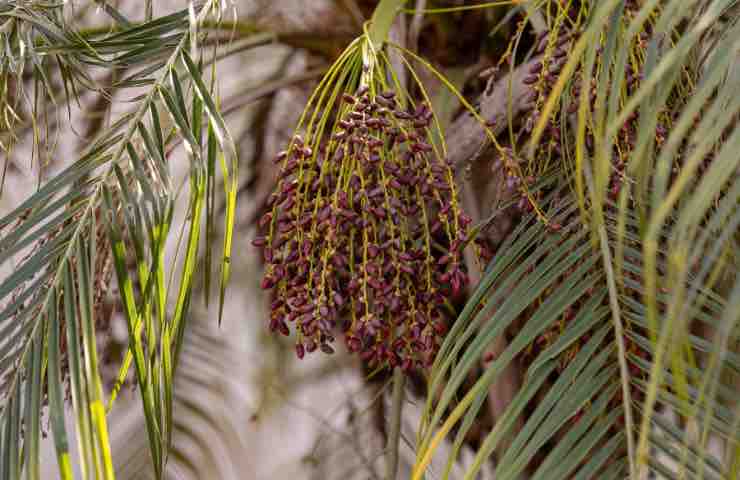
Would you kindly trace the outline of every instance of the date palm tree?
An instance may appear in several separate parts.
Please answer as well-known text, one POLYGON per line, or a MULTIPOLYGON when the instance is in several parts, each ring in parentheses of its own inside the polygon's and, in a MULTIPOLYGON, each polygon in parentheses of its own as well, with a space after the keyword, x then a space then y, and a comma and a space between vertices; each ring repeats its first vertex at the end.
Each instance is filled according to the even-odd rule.
POLYGON ((51 431, 59 478, 110 478, 143 475, 119 468, 109 415, 125 382, 134 382, 146 436, 146 476, 169 477, 168 462, 190 463, 172 436, 201 435, 173 413, 180 407, 213 426, 211 434, 227 436, 241 425, 215 418, 196 400, 213 368, 228 378, 228 348, 210 338, 192 307, 201 300, 222 319, 232 265, 247 250, 233 244, 240 226, 261 230, 252 242, 264 260, 263 288, 272 295, 267 329, 295 336, 297 356, 334 352, 343 341, 377 375, 390 377, 394 391, 386 400, 385 477, 422 478, 738 478, 740 470, 740 228, 740 64, 740 10, 734 0, 551 0, 480 2, 337 1, 336 14, 360 19, 353 36, 287 32, 278 25, 247 23, 229 3, 213 0, 158 17, 149 1, 135 19, 105 1, 93 2, 110 22, 104 28, 80 26, 88 6, 15 0, 0 3, 3 174, 0 193, 13 188, 4 181, 24 138, 30 137, 40 174, 37 187, 0 217, 0 479, 40 478, 42 432, 51 431), (258 154, 245 163, 225 119, 230 112, 290 85, 322 75, 276 164, 258 154), (222 98, 221 62, 270 42, 309 49, 332 64, 249 88, 233 98, 222 98), (496 56, 482 82, 445 67, 423 45, 424 22, 458 22, 474 14, 491 32, 496 56), (92 97, 97 103, 80 155, 70 160, 54 160, 54 132, 69 133, 61 118, 92 97), (111 379, 104 376, 100 349, 111 343, 111 310, 121 311, 128 335, 111 379), (123 94, 128 107, 108 119, 112 103, 123 94), (182 146, 186 165, 175 165, 173 149, 182 146), (417 411, 404 399, 419 394, 417 411), (411 392, 407 376, 424 387, 411 392))

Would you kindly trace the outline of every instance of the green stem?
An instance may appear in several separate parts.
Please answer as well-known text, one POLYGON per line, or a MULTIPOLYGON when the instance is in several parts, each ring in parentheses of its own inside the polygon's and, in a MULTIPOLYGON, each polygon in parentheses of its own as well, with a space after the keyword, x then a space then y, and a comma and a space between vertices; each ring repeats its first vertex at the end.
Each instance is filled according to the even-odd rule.
POLYGON ((395 367, 393 373, 393 390, 392 397, 390 431, 386 451, 387 458, 386 467, 386 480, 395 480, 397 474, 399 459, 399 445, 404 394, 405 375, 399 367, 395 367))
MULTIPOLYGON (((605 226, 602 217, 597 225, 602 257, 606 274, 615 339, 618 347, 618 359, 622 389, 622 397, 624 412, 629 466, 630 470, 629 478, 638 479, 638 465, 635 461, 635 450, 633 433, 635 428, 632 412, 632 405, 629 381, 630 377, 629 368, 627 364, 627 349, 625 345, 625 335, 613 266, 612 258, 605 226)), ((584 162, 584 173, 589 191, 593 194, 595 186, 589 162, 584 162)))
POLYGON ((363 25, 363 35, 367 40, 362 42, 362 55, 363 69, 360 80, 360 87, 370 87, 370 92, 372 96, 376 93, 372 87, 373 85, 374 71, 378 54, 388 40, 390 29, 396 17, 406 0, 381 0, 375 9, 371 18, 370 22, 363 25))

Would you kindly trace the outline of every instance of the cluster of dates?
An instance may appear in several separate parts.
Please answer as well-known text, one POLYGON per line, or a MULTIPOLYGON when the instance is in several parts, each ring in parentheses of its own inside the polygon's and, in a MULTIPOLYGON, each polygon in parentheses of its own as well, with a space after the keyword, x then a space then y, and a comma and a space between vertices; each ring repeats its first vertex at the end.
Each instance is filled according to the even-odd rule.
MULTIPOLYGON (((578 32, 563 29, 552 35, 545 31, 535 39, 535 53, 539 58, 530 64, 522 81, 530 89, 523 103, 524 114, 523 133, 527 137, 540 119, 542 109, 557 82, 563 68, 569 59, 568 55, 577 39, 578 32)), ((538 147, 537 157, 554 163, 563 161, 565 144, 563 134, 565 125, 563 119, 569 118, 575 120, 582 95, 587 96, 587 110, 595 113, 597 104, 596 78, 591 78, 583 92, 583 73, 581 65, 567 86, 569 102, 561 105, 567 115, 555 114, 550 116, 538 147)), ((612 202, 616 202, 626 177, 625 168, 631 154, 636 145, 640 126, 638 110, 636 110, 626 119, 614 141, 612 170, 609 181, 607 195, 612 202)), ((640 67, 628 62, 625 68, 624 81, 624 95, 628 97, 634 95, 640 87, 643 75, 640 67)), ((665 142, 670 126, 676 119, 677 113, 664 111, 655 128, 655 145, 659 147, 665 142)), ((521 184, 521 178, 510 178, 507 184, 509 190, 523 193, 518 207, 524 211, 532 210, 521 184)), ((645 51, 651 36, 650 26, 646 25, 644 30, 635 39, 635 49, 645 51)), ((587 127, 584 137, 587 155, 593 156, 596 141, 593 130, 587 127)), ((602 62, 603 46, 596 50, 596 62, 602 62)), ((627 8, 638 9, 635 2, 627 2, 627 8)), ((571 156, 576 148, 569 139, 571 156)))
POLYGON ((288 335, 292 329, 297 335, 296 353, 299 358, 316 350, 332 353, 336 333, 341 332, 348 349, 373 366, 410 368, 421 367, 431 361, 447 328, 442 310, 446 300, 462 290, 469 280, 461 264, 470 218, 460 210, 451 167, 436 151, 431 142, 433 115, 426 103, 404 109, 392 91, 373 95, 364 87, 354 95, 344 94, 337 112, 337 121, 330 138, 305 140, 295 136, 288 150, 279 154, 280 172, 276 190, 268 200, 269 210, 259 222, 265 233, 252 243, 262 248, 266 265, 262 287, 272 291, 270 329, 288 335))

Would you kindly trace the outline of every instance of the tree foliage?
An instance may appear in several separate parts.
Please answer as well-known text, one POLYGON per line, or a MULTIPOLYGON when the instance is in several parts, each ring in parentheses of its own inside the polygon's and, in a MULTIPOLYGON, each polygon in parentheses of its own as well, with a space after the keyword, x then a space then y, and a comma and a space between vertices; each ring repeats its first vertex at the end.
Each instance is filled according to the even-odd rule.
MULTIPOLYGON (((103 28, 82 29, 69 15, 67 2, 10 1, 0 5, 1 146, 5 154, 1 191, 16 145, 31 133, 35 161, 54 152, 48 113, 67 112, 93 94, 104 104, 126 91, 131 109, 94 129, 81 151, 0 220, 0 479, 39 478, 40 442, 47 415, 61 478, 73 478, 73 460, 84 478, 115 478, 108 414, 131 369, 144 418, 153 477, 163 479, 172 450, 174 393, 194 296, 217 292, 220 319, 230 275, 237 206, 258 179, 272 187, 272 174, 278 175, 277 194, 256 199, 269 233, 254 243, 266 253, 266 286, 276 290, 270 326, 284 333, 297 318, 299 357, 347 332, 347 345, 378 369, 401 368, 424 379, 426 397, 415 440, 412 478, 475 478, 491 469, 495 478, 736 478, 740 471, 740 263, 740 129, 740 16, 734 0, 643 0, 492 2, 411 2, 384 0, 374 8, 347 2, 374 14, 342 51, 332 41, 226 19, 231 7, 214 0, 159 17, 146 1, 142 20, 131 20, 110 4, 98 2, 111 24, 103 28), (331 62, 295 129, 307 139, 290 142, 278 168, 256 157, 247 185, 240 185, 238 147, 227 127, 216 67, 224 59, 272 41, 308 48, 331 62), (462 79, 418 35, 425 18, 438 26, 471 17, 493 27, 493 73, 485 82, 462 79), (105 390, 99 351, 112 284, 126 322, 128 342, 112 390, 105 390), (171 153, 179 145, 187 152, 186 182, 178 185, 171 153), (409 19, 412 33, 398 43, 389 32, 409 19), (178 204, 187 210, 179 232, 172 232, 178 204), (473 448, 473 460, 461 467, 461 455, 473 448), (74 419, 74 433, 64 426, 68 411, 74 419), (431 471, 444 451, 444 471, 431 471), (77 444, 78 459, 69 458, 72 441, 77 444), (468 277, 479 280, 462 293, 468 277), (485 422, 486 406, 495 418, 485 422)), ((398 456, 403 384, 397 370, 388 460, 392 477, 398 456)), ((312 72, 248 90, 236 103, 242 105, 317 74, 312 72)))

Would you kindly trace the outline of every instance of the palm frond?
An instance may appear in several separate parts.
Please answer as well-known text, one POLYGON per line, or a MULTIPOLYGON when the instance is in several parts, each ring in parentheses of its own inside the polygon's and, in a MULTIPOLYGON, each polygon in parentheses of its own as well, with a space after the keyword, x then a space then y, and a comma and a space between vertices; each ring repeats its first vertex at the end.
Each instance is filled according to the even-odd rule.
MULTIPOLYGON (((619 407, 615 400, 619 384, 607 384, 618 370, 614 349, 606 340, 610 331, 609 309, 601 304, 607 295, 604 274, 597 268, 599 257, 591 251, 587 230, 573 225, 574 231, 566 237, 554 233, 532 218, 512 234, 482 280, 481 285, 455 324, 433 368, 431 392, 441 387, 436 405, 430 400, 427 406, 428 417, 415 472, 421 474, 425 463, 431 460, 435 447, 461 418, 462 423, 455 436, 458 449, 488 395, 488 388, 508 364, 529 351, 548 334, 550 343, 535 356, 527 371, 524 386, 510 404, 504 416, 484 440, 465 478, 474 478, 506 434, 515 437, 498 462, 496 478, 516 478, 537 454, 540 448, 557 435, 564 444, 539 468, 548 469, 548 463, 562 458, 562 450, 578 441, 585 442, 575 451, 585 455, 583 444, 594 448, 619 419, 619 407), (463 380, 479 363, 491 341, 506 331, 526 310, 532 310, 526 323, 501 355, 488 365, 484 374, 467 393, 459 390, 463 380), (515 421, 535 397, 539 397, 536 408, 519 432, 510 432, 515 421), (547 389, 547 383, 558 368, 559 377, 547 389), (434 428, 442 418, 445 422, 439 430, 434 428), (456 403, 455 396, 464 392, 464 397, 456 403), (584 423, 574 422, 573 417, 581 418, 584 423)), ((558 462, 562 479, 573 473, 582 459, 574 457, 570 462, 558 462)), ((553 208, 547 213, 557 219, 574 214, 574 204, 570 203, 557 210, 553 208)), ((448 473, 455 459, 454 453, 448 460, 448 473)))
POLYGON ((533 153, 551 118, 560 116, 563 148, 575 195, 565 194, 566 204, 581 211, 580 219, 570 218, 563 239, 528 219, 508 237, 452 329, 435 362, 414 478, 420 478, 443 438, 454 432, 460 446, 498 376, 511 361, 523 363, 527 373, 522 387, 480 447, 475 465, 464 478, 475 478, 476 468, 495 458, 497 478, 517 478, 526 471, 533 478, 612 478, 653 474, 663 478, 732 478, 737 475, 740 416, 736 400, 738 364, 738 222, 740 199, 737 121, 740 109, 737 91, 740 22, 731 13, 736 1, 646 1, 628 13, 624 2, 600 2, 588 10, 588 22, 552 90, 529 142, 533 153), (489 365, 472 388, 461 387, 481 359, 488 344, 506 332, 512 336, 505 351, 489 365), (574 90, 588 93, 575 98, 576 110, 565 111, 574 90), (523 427, 514 430, 515 418, 523 418, 523 427), (622 141, 632 127, 633 143, 622 141), (507 433, 512 439, 505 449, 500 448, 507 433))
POLYGON ((213 15, 219 4, 209 3, 192 16, 184 11, 96 39, 56 39, 49 53, 83 64, 125 66, 142 65, 137 81, 119 86, 138 86, 145 77, 150 88, 138 101, 136 111, 124 115, 96 139, 84 155, 47 183, 0 221, 0 227, 10 230, 0 241, 3 265, 8 265, 22 255, 13 272, 0 282, 0 328, 3 340, 0 344, 0 423, 3 433, 0 445, 0 458, 4 458, 1 478, 17 478, 24 469, 32 479, 38 470, 39 419, 43 397, 48 399, 61 478, 71 478, 68 432, 64 429, 64 377, 69 376, 83 478, 114 478, 95 343, 95 321, 98 305, 114 269, 128 327, 129 349, 121 369, 121 381, 133 362, 141 395, 156 478, 162 477, 172 433, 173 382, 189 308, 199 249, 204 242, 210 250, 213 235, 201 233, 202 218, 215 216, 211 199, 216 192, 215 180, 220 169, 227 206, 224 217, 225 238, 219 263, 221 307, 228 277, 236 190, 236 152, 210 88, 205 85, 200 64, 190 57, 196 28, 213 15), (179 269, 166 266, 164 254, 179 189, 171 184, 168 161, 169 149, 175 139, 183 140, 190 159, 185 253, 179 269))
MULTIPOLYGON (((528 225, 513 233, 481 282, 480 286, 456 323, 433 368, 431 392, 439 392, 436 402, 428 401, 416 473, 432 459, 438 444, 460 422, 455 436, 458 449, 485 401, 490 387, 511 361, 525 362, 527 368, 523 386, 479 448, 475 462, 464 478, 473 478, 490 457, 498 452, 496 478, 517 478, 528 467, 533 478, 601 478, 609 472, 629 474, 623 404, 620 400, 619 358, 608 301, 608 287, 599 252, 591 248, 586 227, 570 227, 576 231, 562 238, 531 218, 528 225), (523 314, 526 319, 503 353, 487 366, 483 376, 468 391, 460 390, 463 381, 484 357, 485 350, 494 338, 509 330, 523 314), (526 420, 520 431, 512 431, 515 420, 525 414, 526 420), (504 451, 496 450, 507 434, 514 438, 504 451), (549 444, 555 446, 546 457, 542 451, 549 444)), ((681 372, 689 397, 678 396, 680 384, 670 365, 663 365, 664 378, 657 399, 663 410, 672 409, 691 421, 702 420, 704 434, 715 433, 733 444, 739 439, 732 384, 723 381, 718 371, 737 370, 739 355, 723 345, 723 358, 710 354, 711 377, 697 367, 685 366, 681 372)), ((628 251, 626 289, 619 297, 625 330, 630 394, 638 415, 644 414, 645 394, 655 360, 655 345, 649 338, 644 305, 638 300, 645 287, 632 279, 643 274, 638 250, 628 251)), ((650 446, 671 458, 678 456, 691 471, 702 468, 709 479, 726 473, 727 465, 654 414, 652 429, 670 433, 670 438, 651 432, 650 446)), ((714 321, 737 311, 720 298, 714 297, 712 313, 701 318, 714 321)), ((687 351, 696 357, 710 350, 705 339, 689 334, 687 351)), ((651 469, 656 472, 670 469, 659 463, 651 456, 651 469)), ((457 458, 453 452, 448 461, 448 473, 457 458)), ((726 331, 725 340, 733 337, 726 331)))
MULTIPOLYGON (((234 358, 243 358, 245 352, 236 346, 238 342, 233 341, 234 331, 226 332, 211 322, 212 316, 193 311, 193 318, 184 334, 180 365, 174 378, 172 407, 173 415, 171 430, 172 441, 168 454, 165 477, 198 479, 213 476, 220 478, 239 478, 250 464, 249 455, 244 456, 244 449, 248 448, 243 429, 252 411, 248 396, 244 395, 243 378, 225 376, 221 374, 233 365, 234 358)), ((115 417, 116 428, 111 440, 112 447, 116 453, 114 463, 117 478, 129 479, 155 478, 155 471, 144 427, 146 420, 138 409, 129 409, 125 418, 115 417)))

